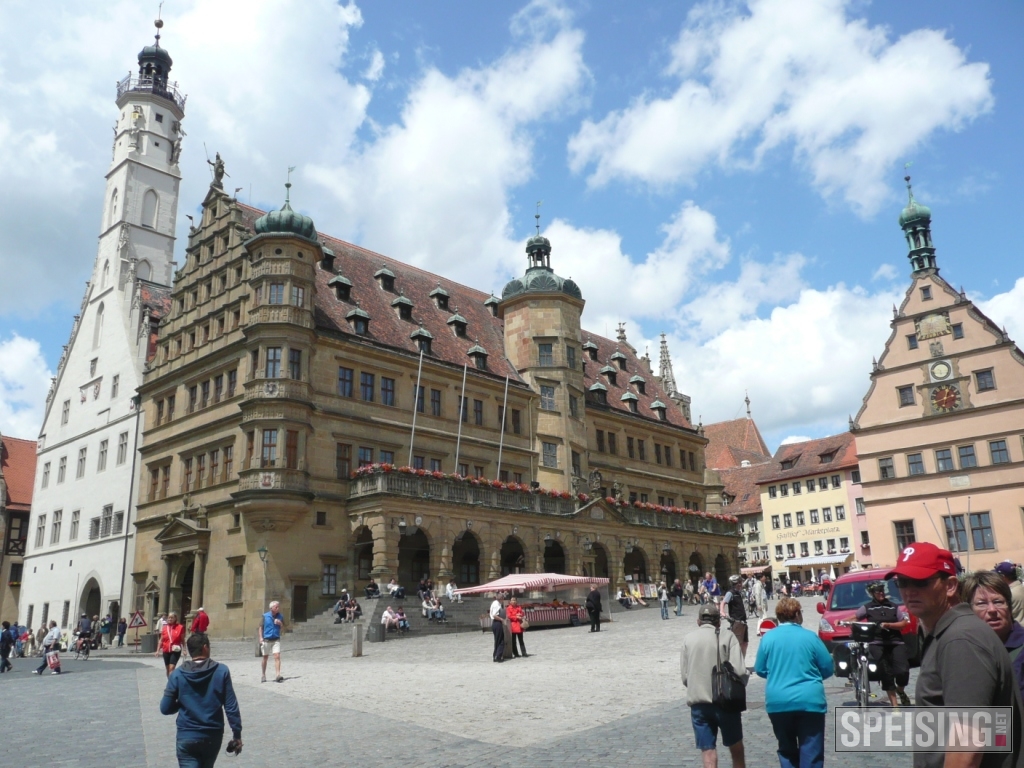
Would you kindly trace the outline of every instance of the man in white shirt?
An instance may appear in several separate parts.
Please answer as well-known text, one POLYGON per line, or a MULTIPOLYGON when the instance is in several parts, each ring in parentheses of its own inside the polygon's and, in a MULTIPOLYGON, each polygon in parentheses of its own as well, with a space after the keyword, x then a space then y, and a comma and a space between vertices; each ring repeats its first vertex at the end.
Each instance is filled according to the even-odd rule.
POLYGON ((491 605, 489 613, 492 623, 492 630, 494 637, 493 661, 500 663, 504 661, 504 611, 503 604, 500 598, 496 596, 491 605))
POLYGON ((391 606, 387 606, 381 617, 381 624, 385 626, 385 632, 386 632, 393 627, 396 629, 398 628, 398 620, 391 606))
POLYGON ((450 601, 455 602, 462 603, 462 596, 454 594, 458 586, 455 584, 454 579, 450 579, 450 580, 446 587, 446 596, 450 601))

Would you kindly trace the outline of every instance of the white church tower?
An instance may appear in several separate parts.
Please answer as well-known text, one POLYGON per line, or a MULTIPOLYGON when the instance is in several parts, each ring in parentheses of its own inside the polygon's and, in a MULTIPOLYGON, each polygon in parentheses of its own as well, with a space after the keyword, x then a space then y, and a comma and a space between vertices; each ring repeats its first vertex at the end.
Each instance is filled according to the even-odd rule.
POLYGON ((19 606, 19 620, 34 628, 51 619, 63 626, 73 626, 80 615, 130 614, 130 567, 134 558, 133 524, 137 491, 136 450, 143 426, 135 398, 156 326, 169 307, 180 174, 179 167, 185 98, 169 79, 172 58, 160 44, 161 20, 156 21, 156 41, 138 54, 138 71, 118 82, 112 161, 107 174, 98 247, 92 275, 48 395, 45 416, 39 440, 34 493, 19 606))

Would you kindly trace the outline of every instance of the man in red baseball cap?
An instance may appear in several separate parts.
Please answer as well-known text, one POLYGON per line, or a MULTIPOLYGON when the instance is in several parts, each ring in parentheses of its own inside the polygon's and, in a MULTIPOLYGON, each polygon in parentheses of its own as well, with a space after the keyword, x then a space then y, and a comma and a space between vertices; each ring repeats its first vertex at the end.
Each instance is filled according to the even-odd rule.
POLYGON ((917 706, 955 707, 1013 706, 1013 753, 914 753, 914 768, 950 768, 954 766, 990 768, 1012 768, 1021 762, 1022 704, 1019 691, 1014 681, 1010 659, 998 636, 959 599, 959 584, 952 552, 926 542, 915 542, 902 551, 895 566, 885 577, 896 577, 901 596, 908 611, 919 619, 925 632, 922 657, 915 695, 917 706))

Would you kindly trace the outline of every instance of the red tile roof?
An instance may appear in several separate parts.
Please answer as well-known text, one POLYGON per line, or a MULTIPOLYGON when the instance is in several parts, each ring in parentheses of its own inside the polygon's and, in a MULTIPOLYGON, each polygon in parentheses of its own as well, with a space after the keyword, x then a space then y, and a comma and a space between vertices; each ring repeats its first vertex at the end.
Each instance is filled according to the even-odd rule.
POLYGON ((140 280, 141 303, 144 310, 150 316, 150 329, 147 352, 147 361, 156 356, 159 321, 169 313, 171 305, 171 287, 149 282, 144 280, 140 280))
POLYGON ((733 499, 723 511, 736 516, 752 514, 761 514, 760 492, 758 482, 761 476, 773 466, 769 462, 764 462, 744 467, 734 467, 717 471, 725 487, 725 492, 733 499))
POLYGON ((858 466, 854 434, 846 432, 840 434, 781 446, 773 458, 770 471, 764 473, 761 478, 761 483, 818 475, 858 466), (783 462, 793 462, 793 466, 787 470, 782 468, 783 462), (833 453, 831 460, 823 462, 822 457, 833 453))
POLYGON ((744 418, 704 425, 705 435, 709 441, 705 454, 707 466, 714 469, 726 469, 740 466, 745 459, 755 464, 771 459, 771 454, 752 418, 744 418))
POLYGON ((10 510, 30 511, 33 493, 36 462, 36 441, 27 440, 3 436, 0 440, 0 465, 7 488, 6 504, 10 510))

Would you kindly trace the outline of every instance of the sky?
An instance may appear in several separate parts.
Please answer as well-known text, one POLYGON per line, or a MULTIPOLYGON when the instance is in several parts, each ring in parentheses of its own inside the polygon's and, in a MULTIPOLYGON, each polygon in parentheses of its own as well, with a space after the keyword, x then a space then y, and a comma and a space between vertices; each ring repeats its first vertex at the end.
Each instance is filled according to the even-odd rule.
MULTIPOLYGON (((205 153, 221 152, 240 200, 267 209, 281 206, 287 168, 294 165, 292 203, 327 233, 499 295, 504 282, 526 269, 524 247, 539 211, 555 271, 578 282, 585 298, 584 327, 611 337, 624 321, 630 343, 657 361, 661 333, 666 333, 679 389, 692 397, 693 417, 704 424, 743 416, 745 393, 768 445, 844 431, 867 390, 872 357, 881 353, 910 272, 897 218, 908 197, 902 176, 909 161, 916 198, 933 209, 932 231, 942 276, 967 294, 1019 343, 1024 339, 1024 273, 1012 211, 1022 209, 1020 129, 1024 115, 1024 5, 1012 0, 893 2, 778 0, 630 3, 541 0, 517 3, 295 0, 165 0, 162 44, 175 59, 171 76, 187 95, 176 257, 182 261, 187 213, 197 211, 211 179, 205 153)), ((32 438, 38 434, 47 390, 93 265, 115 109, 115 83, 136 67, 135 56, 152 38, 156 3, 116 0, 103 3, 53 2, 45 17, 27 0, 4 0, 0 16, 0 433, 32 438)))

